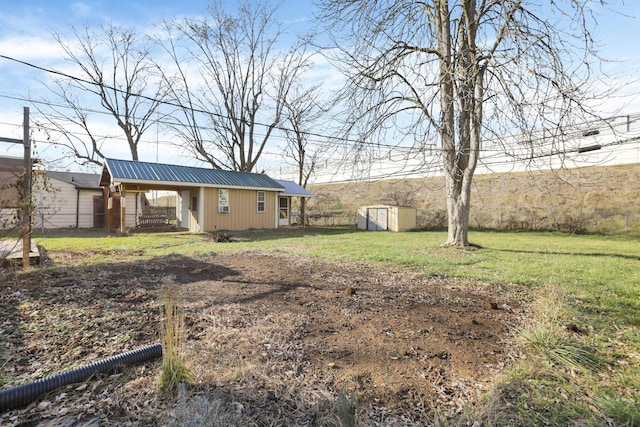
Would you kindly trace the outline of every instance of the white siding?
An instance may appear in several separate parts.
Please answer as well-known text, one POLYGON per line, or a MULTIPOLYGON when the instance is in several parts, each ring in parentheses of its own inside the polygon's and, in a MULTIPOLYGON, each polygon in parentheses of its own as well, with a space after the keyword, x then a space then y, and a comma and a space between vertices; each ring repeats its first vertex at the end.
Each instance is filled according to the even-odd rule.
POLYGON ((77 190, 73 185, 50 178, 47 181, 47 188, 43 188, 41 182, 35 183, 33 192, 34 212, 34 220, 36 228, 72 228, 76 226, 76 208, 77 190))
POLYGON ((79 205, 78 228, 94 228, 94 207, 93 205, 95 196, 103 197, 103 193, 99 191, 91 190, 80 190, 79 197, 79 205))
MULTIPOLYGON (((126 214, 125 223, 126 229, 130 229, 136 227, 138 223, 138 218, 143 212, 143 205, 141 200, 144 193, 132 192, 125 192, 125 216, 126 214)), ((119 202, 122 203, 122 197, 119 202)))
POLYGON ((34 226, 39 229, 66 228, 93 228, 93 197, 103 193, 98 190, 77 190, 74 185, 49 177, 45 189, 41 181, 34 182, 33 194, 34 210, 34 226))
POLYGON ((16 228, 17 224, 17 218, 19 214, 18 210, 14 208, 0 208, 0 230, 4 230, 16 228))

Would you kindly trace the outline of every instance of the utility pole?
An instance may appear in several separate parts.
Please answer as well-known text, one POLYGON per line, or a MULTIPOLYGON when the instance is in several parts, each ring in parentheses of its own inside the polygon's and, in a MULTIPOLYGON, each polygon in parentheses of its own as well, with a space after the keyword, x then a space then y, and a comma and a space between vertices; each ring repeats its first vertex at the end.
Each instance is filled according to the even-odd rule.
POLYGON ((23 107, 23 113, 24 117, 23 122, 24 165, 25 171, 23 182, 23 201, 24 205, 23 212, 23 226, 22 230, 23 236, 23 267, 28 267, 30 263, 31 233, 31 190, 32 166, 30 140, 29 117, 29 107, 23 107))

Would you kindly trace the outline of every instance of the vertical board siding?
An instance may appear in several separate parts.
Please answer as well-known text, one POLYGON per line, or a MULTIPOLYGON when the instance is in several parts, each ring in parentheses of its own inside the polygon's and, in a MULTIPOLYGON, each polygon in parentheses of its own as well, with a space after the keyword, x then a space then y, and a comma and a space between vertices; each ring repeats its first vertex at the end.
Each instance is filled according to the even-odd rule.
POLYGON ((73 185, 52 179, 48 182, 49 188, 38 189, 38 182, 34 186, 33 199, 35 207, 34 216, 35 227, 48 229, 57 228, 72 228, 76 226, 76 204, 77 190, 73 185))
POLYGON ((92 228, 94 225, 94 210, 93 206, 94 200, 94 196, 100 196, 103 194, 101 192, 89 190, 80 190, 79 207, 78 228, 92 228))
POLYGON ((143 206, 142 206, 140 193, 134 192, 127 192, 125 187, 124 198, 125 196, 125 225, 127 229, 131 229, 136 227, 137 223, 137 219, 139 215, 143 213, 143 206))
POLYGON ((403 231, 407 231, 416 228, 416 209, 409 207, 401 207, 385 205, 374 205, 370 206, 359 206, 357 213, 357 229, 379 230, 382 229, 375 225, 378 221, 378 212, 383 209, 387 211, 387 225, 385 229, 396 232, 403 231))
POLYGON ((397 223, 398 231, 406 231, 411 230, 416 228, 417 224, 417 217, 416 208, 398 208, 398 218, 397 223))
POLYGON ((396 232, 400 231, 399 230, 399 209, 396 207, 389 207, 388 210, 388 230, 396 232))
POLYGON ((41 181, 35 181, 33 191, 34 215, 34 227, 38 229, 43 228, 47 229, 64 228, 92 228, 94 224, 93 196, 102 196, 102 190, 78 190, 74 185, 51 178, 49 178, 45 186, 41 181))
POLYGON ((205 210, 204 231, 229 230, 242 230, 254 228, 261 229, 268 229, 275 228, 275 218, 274 218, 276 195, 276 191, 266 191, 266 209, 264 213, 257 213, 257 190, 229 189, 229 213, 218 213, 218 188, 205 188, 204 206, 205 210))

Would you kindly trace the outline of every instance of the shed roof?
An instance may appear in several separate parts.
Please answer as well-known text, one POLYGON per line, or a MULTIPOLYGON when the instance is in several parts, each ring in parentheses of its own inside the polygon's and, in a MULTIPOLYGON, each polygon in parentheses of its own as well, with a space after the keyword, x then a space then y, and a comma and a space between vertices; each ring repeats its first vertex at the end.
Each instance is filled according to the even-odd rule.
POLYGON ((100 181, 100 175, 92 173, 66 172, 52 171, 46 171, 46 175, 51 178, 74 185, 78 189, 101 190, 100 181))
POLYGON ((311 197, 314 195, 309 191, 292 181, 280 180, 275 181, 282 186, 285 190, 280 194, 283 196, 306 197, 311 197))
POLYGON ((123 183, 128 184, 183 186, 197 186, 227 188, 239 188, 260 189, 276 191, 283 191, 283 187, 271 178, 264 174, 231 171, 175 165, 112 159, 106 159, 101 180, 101 185, 119 184, 123 183))

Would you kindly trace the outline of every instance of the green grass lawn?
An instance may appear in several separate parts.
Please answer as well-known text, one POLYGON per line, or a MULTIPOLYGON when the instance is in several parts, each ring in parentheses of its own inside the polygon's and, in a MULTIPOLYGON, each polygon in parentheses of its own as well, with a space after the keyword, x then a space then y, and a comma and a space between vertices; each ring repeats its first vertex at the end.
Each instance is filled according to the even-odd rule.
POLYGON ((439 247, 447 238, 443 232, 372 233, 347 227, 231 233, 232 243, 214 243, 207 234, 167 233, 120 236, 86 232, 36 235, 34 239, 49 252, 73 251, 83 255, 83 263, 115 262, 176 254, 196 257, 206 254, 250 250, 273 251, 343 261, 364 261, 395 267, 401 266, 417 270, 427 275, 479 280, 490 286, 523 285, 533 297, 531 325, 515 334, 514 341, 527 355, 497 382, 495 388, 471 412, 490 425, 640 425, 640 240, 622 237, 570 235, 555 233, 495 232, 471 232, 470 239, 480 249, 472 250, 439 247), (567 332, 567 325, 576 325, 579 333, 567 332))

